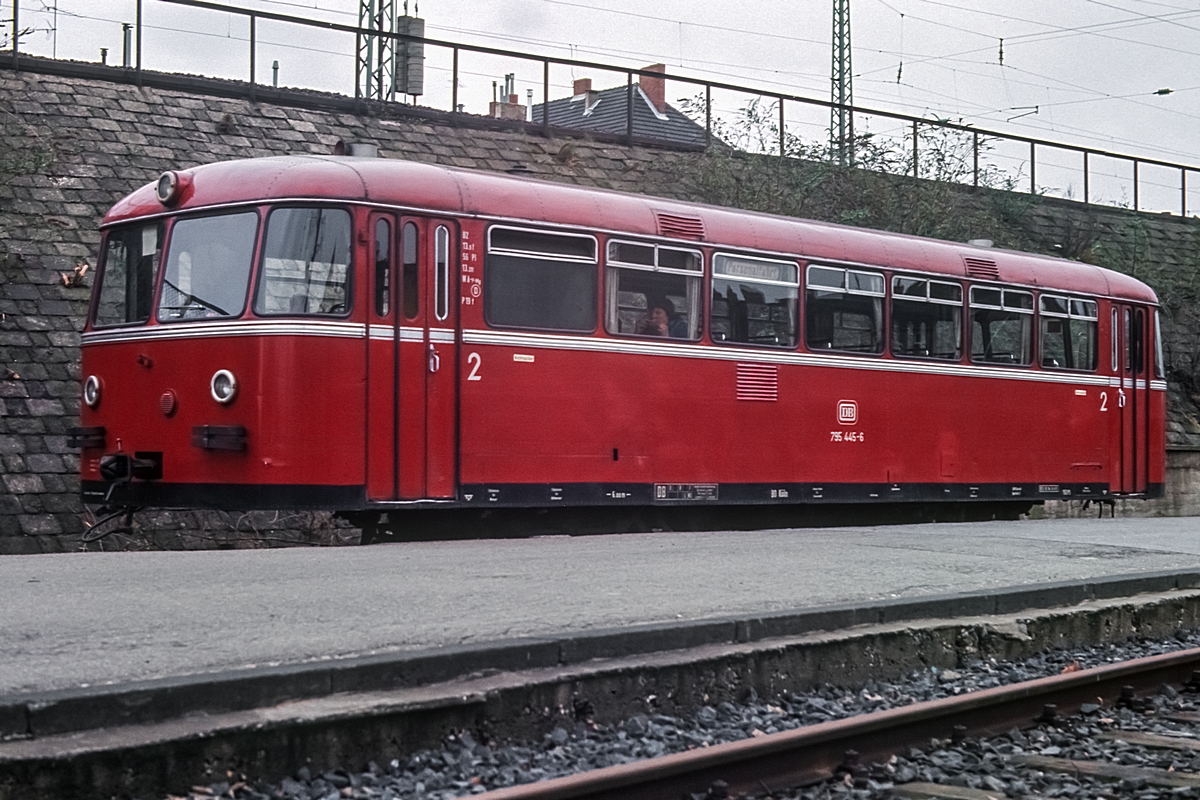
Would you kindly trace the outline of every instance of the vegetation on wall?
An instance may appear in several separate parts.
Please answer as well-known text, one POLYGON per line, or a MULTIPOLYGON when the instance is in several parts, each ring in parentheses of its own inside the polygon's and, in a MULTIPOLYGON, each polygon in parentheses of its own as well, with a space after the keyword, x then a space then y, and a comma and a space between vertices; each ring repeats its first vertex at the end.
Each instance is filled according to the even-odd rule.
MULTIPOLYGON (((828 142, 805 141, 785 131, 783 159, 779 157, 778 106, 753 100, 732 121, 715 121, 713 134, 720 143, 694 158, 681 189, 691 200, 960 242, 985 238, 998 246, 1085 261, 1136 277, 1156 290, 1164 311, 1164 346, 1169 378, 1200 404, 1200 226, 1180 220, 1188 244, 1153 237, 1143 217, 1130 211, 1118 224, 1102 222, 1095 208, 1076 203, 1062 203, 1018 189, 1019 174, 1008 174, 987 163, 994 142, 978 137, 980 167, 976 186, 976 136, 964 132, 928 126, 921 130, 918 151, 920 178, 914 180, 912 133, 894 139, 864 133, 853 138, 854 165, 839 165, 828 142), (1178 253, 1187 253, 1181 264, 1178 253)), ((703 124, 704 97, 681 99, 682 109, 703 124)))
MULTIPOLYGON (((777 106, 755 100, 746 105, 734 121, 719 120, 714 123, 714 135, 722 143, 697 158, 686 188, 696 199, 717 204, 949 240, 991 239, 999 246, 1028 249, 1029 243, 1018 224, 1039 201, 1039 197, 1012 192, 1017 178, 981 162, 978 186, 1001 191, 971 193, 962 185, 974 183, 974 143, 971 135, 942 128, 923 129, 919 141, 920 180, 912 179, 912 133, 896 139, 861 132, 852 140, 853 166, 841 166, 832 156, 828 142, 811 142, 785 131, 784 158, 780 158, 777 106)), ((684 111, 703 119, 704 102, 703 97, 681 100, 684 111)), ((990 150, 991 141, 981 136, 981 155, 990 150)))
POLYGON ((14 177, 45 173, 55 161, 55 144, 41 135, 35 128, 24 124, 8 111, 0 119, 0 140, 6 144, 0 151, 0 187, 6 186, 14 177))

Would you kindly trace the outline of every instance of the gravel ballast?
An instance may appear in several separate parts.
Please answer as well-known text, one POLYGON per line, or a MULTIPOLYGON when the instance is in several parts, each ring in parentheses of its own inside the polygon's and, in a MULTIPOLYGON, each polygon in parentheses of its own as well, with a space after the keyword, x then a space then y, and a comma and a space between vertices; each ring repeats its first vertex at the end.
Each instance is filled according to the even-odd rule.
MULTIPOLYGON (((572 728, 557 727, 538 741, 500 743, 480 741, 468 731, 448 736, 441 747, 394 758, 317 773, 305 768, 277 783, 247 784, 236 777, 192 789, 192 797, 283 798, 290 800, 334 800, 338 798, 384 798, 388 800, 444 800, 796 728, 1052 675, 1200 646, 1200 634, 1189 633, 1163 641, 1139 641, 1045 652, 1019 662, 978 661, 956 669, 928 668, 893 682, 872 682, 853 688, 823 685, 808 692, 764 699, 750 691, 742 703, 705 706, 688 718, 652 713, 636 714, 614 725, 579 718, 572 728)), ((1017 796, 1031 793, 1049 797, 1113 796, 1114 785, 1042 773, 1003 763, 1007 755, 1028 753, 1069 758, 1105 758, 1116 762, 1168 768, 1200 770, 1200 759, 1181 752, 1152 751, 1118 742, 1097 741, 1097 734, 1114 729, 1179 733, 1188 727, 1127 709, 1102 709, 1098 707, 1073 720, 980 742, 968 741, 959 745, 937 742, 856 774, 794 794, 796 798, 888 797, 894 784, 915 780, 985 789, 1017 796)), ((1167 688, 1147 702, 1151 710, 1193 709, 1192 696, 1167 688)), ((1116 794, 1147 800, 1170 797, 1200 797, 1188 790, 1143 787, 1116 794)))

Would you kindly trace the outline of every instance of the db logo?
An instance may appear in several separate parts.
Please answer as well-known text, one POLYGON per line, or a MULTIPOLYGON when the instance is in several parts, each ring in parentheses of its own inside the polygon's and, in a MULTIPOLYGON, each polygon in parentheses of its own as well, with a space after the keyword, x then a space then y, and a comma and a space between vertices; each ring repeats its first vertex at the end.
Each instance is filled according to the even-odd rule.
POLYGON ((842 400, 838 402, 837 411, 838 422, 843 425, 856 425, 858 418, 858 409, 856 401, 848 400, 842 400))

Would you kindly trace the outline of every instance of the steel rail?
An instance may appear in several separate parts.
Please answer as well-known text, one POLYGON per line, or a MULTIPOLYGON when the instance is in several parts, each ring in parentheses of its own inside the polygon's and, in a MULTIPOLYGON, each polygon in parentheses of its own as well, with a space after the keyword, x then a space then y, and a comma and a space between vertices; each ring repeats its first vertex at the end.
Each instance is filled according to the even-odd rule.
POLYGON ((826 780, 845 764, 847 751, 854 750, 864 762, 880 762, 911 745, 958 735, 994 734, 1058 715, 1074 714, 1084 702, 1113 702, 1128 685, 1138 694, 1157 689, 1162 683, 1181 685, 1200 667, 1199 648, 1010 685, 820 724, 746 740, 484 793, 491 800, 674 800, 689 793, 703 793, 718 780, 726 782, 730 795, 747 792, 775 791, 826 780))

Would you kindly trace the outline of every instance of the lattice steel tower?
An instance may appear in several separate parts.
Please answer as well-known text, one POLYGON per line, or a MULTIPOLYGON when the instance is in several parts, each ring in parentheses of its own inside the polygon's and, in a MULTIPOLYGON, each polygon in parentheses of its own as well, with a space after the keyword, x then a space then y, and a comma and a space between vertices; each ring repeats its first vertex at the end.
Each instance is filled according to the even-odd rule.
MULTIPOLYGON (((371 35, 360 35, 357 44, 356 71, 359 95, 364 98, 378 100, 394 100, 395 88, 394 72, 395 64, 395 40, 387 36, 371 35)), ((358 26, 366 30, 390 33, 395 32, 395 10, 393 0, 360 0, 358 26)))
POLYGON ((830 141, 831 153, 843 167, 854 163, 853 143, 853 118, 849 107, 853 105, 850 16, 850 0, 833 0, 833 35, 832 39, 831 102, 837 105, 831 108, 830 141))

